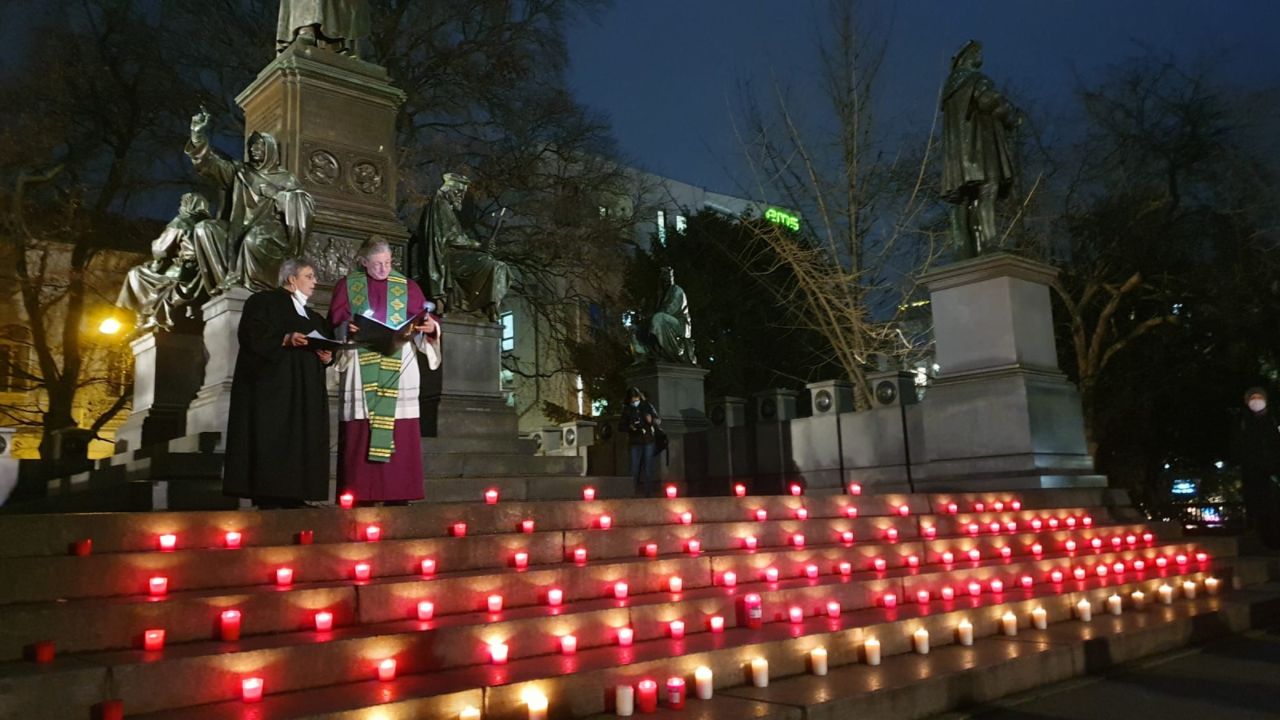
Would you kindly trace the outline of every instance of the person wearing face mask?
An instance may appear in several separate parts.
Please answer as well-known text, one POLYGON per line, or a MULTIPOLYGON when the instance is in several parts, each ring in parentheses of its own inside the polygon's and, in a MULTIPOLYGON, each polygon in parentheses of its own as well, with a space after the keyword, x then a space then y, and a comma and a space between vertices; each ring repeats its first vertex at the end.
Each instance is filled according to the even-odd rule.
POLYGON ((1280 548, 1280 455, 1280 425, 1268 406, 1268 394, 1263 388, 1253 386, 1244 395, 1246 408, 1235 428, 1233 440, 1233 454, 1240 465, 1247 522, 1251 532, 1256 533, 1263 544, 1272 549, 1280 548))
POLYGON ((323 335, 328 327, 323 317, 306 306, 317 282, 314 265, 305 259, 287 258, 280 264, 279 287, 252 295, 245 303, 238 330, 239 350, 232 382, 224 464, 224 493, 253 500, 259 508, 303 507, 307 501, 327 501, 329 492, 329 429, 325 366, 333 362, 331 351, 318 348, 307 336, 315 331, 323 335))
POLYGON ((431 314, 422 312, 431 308, 418 284, 393 269, 390 245, 374 235, 359 250, 359 267, 335 284, 328 319, 337 333, 359 342, 360 330, 353 319, 357 314, 394 328, 404 325, 395 347, 378 349, 367 347, 339 351, 339 394, 338 489, 351 492, 360 504, 376 503, 401 504, 424 498, 419 411, 420 373, 417 354, 424 355, 429 371, 439 368, 441 360, 440 326, 431 314))
POLYGON ((628 390, 619 425, 620 431, 627 433, 630 453, 630 474, 640 497, 657 496, 657 489, 654 469, 656 451, 655 436, 661 420, 655 407, 648 402, 643 392, 634 386, 628 390))

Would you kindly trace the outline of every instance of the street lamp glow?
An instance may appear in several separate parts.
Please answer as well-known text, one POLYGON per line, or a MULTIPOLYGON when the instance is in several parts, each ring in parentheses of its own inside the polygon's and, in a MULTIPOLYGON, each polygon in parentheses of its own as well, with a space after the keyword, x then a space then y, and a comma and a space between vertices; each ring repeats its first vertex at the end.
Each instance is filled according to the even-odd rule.
POLYGON ((119 332, 122 327, 120 321, 113 317, 106 317, 100 324, 98 328, 99 333, 106 335, 113 335, 119 332))

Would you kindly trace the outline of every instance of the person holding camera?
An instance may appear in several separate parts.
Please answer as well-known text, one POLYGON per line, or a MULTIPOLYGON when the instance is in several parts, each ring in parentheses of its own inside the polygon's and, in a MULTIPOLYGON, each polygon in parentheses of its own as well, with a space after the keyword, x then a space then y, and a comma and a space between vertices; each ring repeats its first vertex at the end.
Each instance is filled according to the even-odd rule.
POLYGON ((658 495, 654 468, 656 456, 655 439, 661 420, 655 407, 648 402, 643 392, 634 386, 628 390, 620 422, 619 430, 628 434, 630 455, 630 474, 637 488, 637 494, 642 497, 650 497, 658 495))

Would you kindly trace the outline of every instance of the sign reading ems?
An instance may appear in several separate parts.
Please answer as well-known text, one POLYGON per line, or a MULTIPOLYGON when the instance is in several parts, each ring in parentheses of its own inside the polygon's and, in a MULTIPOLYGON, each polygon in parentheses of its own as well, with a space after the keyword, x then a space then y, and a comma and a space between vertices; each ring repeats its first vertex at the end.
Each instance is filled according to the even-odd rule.
POLYGON ((793 231, 799 231, 800 227, 800 220, 798 216, 778 208, 769 208, 765 214, 765 219, 772 223, 781 225, 793 231))

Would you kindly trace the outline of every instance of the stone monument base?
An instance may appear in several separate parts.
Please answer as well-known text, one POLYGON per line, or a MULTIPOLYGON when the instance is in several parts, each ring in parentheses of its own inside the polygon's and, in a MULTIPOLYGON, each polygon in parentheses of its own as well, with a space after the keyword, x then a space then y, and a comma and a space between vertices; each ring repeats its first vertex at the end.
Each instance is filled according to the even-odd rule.
POLYGON ((205 360, 203 383, 187 411, 186 424, 186 436, 192 436, 207 433, 219 433, 218 451, 225 447, 225 430, 229 413, 231 385, 239 349, 238 330, 244 305, 252 292, 243 288, 232 288, 206 301, 202 311, 204 322, 203 341, 205 360))
MULTIPOLYGON (((628 385, 638 387, 659 412, 662 429, 667 433, 669 450, 656 458, 656 477, 660 483, 672 483, 683 486, 692 478, 706 477, 705 438, 699 437, 695 442, 701 442, 700 451, 691 453, 688 446, 695 434, 703 433, 712 426, 705 412, 704 380, 709 370, 690 365, 660 362, 650 362, 632 366, 626 370, 625 379, 628 385), (703 467, 693 467, 693 458, 701 458, 703 467)), ((626 443, 625 433, 618 433, 618 442, 626 443)))
POLYGON ((132 340, 130 344, 134 357, 134 373, 133 396, 130 415, 116 432, 115 453, 125 453, 185 435, 188 406, 201 385, 205 359, 201 335, 158 331, 151 331, 132 340))

